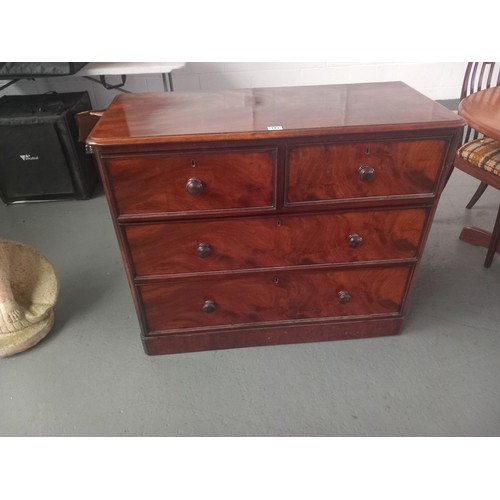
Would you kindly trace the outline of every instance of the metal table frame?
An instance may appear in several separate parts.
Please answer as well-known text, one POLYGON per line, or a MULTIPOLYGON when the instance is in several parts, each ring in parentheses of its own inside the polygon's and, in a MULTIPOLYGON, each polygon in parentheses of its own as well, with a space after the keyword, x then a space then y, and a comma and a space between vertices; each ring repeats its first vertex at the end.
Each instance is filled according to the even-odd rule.
MULTIPOLYGON (((138 74, 149 74, 160 73, 162 77, 163 87, 165 92, 169 92, 173 91, 173 85, 171 73, 174 69, 180 68, 184 66, 185 62, 168 62, 164 63, 88 63, 79 71, 71 75, 63 75, 66 77, 82 77, 93 82, 103 85, 107 90, 116 90, 125 93, 133 93, 124 88, 127 79, 127 75, 138 74), (106 79, 106 77, 117 75, 121 76, 121 81, 116 84, 110 84, 106 79)), ((21 80, 23 78, 15 78, 0 87, 0 91, 5 89, 21 80)), ((53 78, 50 76, 42 75, 38 78, 53 78)), ((34 79, 38 77, 31 76, 26 79, 34 79)))

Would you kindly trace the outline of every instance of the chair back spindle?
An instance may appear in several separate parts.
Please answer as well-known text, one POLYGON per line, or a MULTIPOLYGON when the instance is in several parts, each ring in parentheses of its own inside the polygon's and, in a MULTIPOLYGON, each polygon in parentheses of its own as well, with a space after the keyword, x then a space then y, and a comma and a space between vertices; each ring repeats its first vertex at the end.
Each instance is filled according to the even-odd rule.
MULTIPOLYGON (((492 62, 469 62, 466 69, 460 99, 461 100, 469 95, 488 88, 500 85, 500 63, 492 62)), ((469 126, 465 126, 462 144, 483 137, 480 133, 469 126)))

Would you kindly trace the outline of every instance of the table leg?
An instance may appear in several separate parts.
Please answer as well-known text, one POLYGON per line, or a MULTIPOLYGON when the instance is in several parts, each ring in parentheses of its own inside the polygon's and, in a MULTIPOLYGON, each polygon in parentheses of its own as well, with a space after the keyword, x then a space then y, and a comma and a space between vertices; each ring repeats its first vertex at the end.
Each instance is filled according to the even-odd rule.
POLYGON ((5 84, 0 87, 0 91, 1 91, 14 84, 20 80, 21 79, 14 79, 5 84))
POLYGON ((123 93, 133 93, 121 87, 123 86, 125 82, 124 83, 123 76, 122 74, 122 83, 117 85, 111 86, 112 85, 107 85, 102 81, 90 76, 84 76, 82 77, 90 81, 103 85, 103 87, 109 90, 109 89, 113 89, 119 91, 123 93))
MULTIPOLYGON (((460 234, 459 239, 465 242, 470 244, 487 248, 489 247, 491 237, 491 233, 484 230, 480 228, 473 226, 465 226, 460 234)), ((500 241, 497 246, 496 251, 500 253, 500 241)))
POLYGON ((172 92, 173 90, 173 85, 171 73, 162 73, 162 78, 164 90, 166 92, 172 92))

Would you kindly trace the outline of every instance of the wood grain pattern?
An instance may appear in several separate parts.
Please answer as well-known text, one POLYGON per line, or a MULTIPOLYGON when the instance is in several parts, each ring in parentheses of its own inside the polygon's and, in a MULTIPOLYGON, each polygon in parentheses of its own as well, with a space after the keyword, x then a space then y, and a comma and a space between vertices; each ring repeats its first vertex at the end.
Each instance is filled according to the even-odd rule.
POLYGON ((308 323, 299 323, 284 325, 270 325, 246 327, 234 329, 222 329, 211 331, 142 336, 145 352, 150 355, 170 354, 211 350, 298 343, 367 338, 394 335, 399 334, 404 320, 400 317, 385 317, 383 318, 373 318, 369 321, 363 320, 312 321, 308 323))
POLYGON ((464 120, 401 82, 383 83, 263 89, 241 89, 221 92, 142 94, 120 96, 112 103, 88 140, 94 147, 141 327, 143 344, 148 355, 250 346, 393 335, 401 330, 407 299, 447 172, 451 165, 464 120), (268 130, 268 126, 281 126, 283 130, 268 130))
POLYGON ((421 235, 426 218, 426 210, 421 209, 347 212, 343 214, 326 214, 297 216, 259 217, 176 223, 129 225, 124 228, 131 254, 136 275, 143 276, 288 266, 303 266, 316 264, 416 258, 421 235), (197 251, 201 242, 212 248, 209 256, 199 257, 197 251), (358 234, 363 239, 357 248, 349 245, 349 235, 358 234))
POLYGON ((431 129, 455 128, 464 125, 463 119, 401 82, 372 83, 271 88, 238 89, 214 92, 181 92, 120 95, 115 99, 88 138, 88 144, 101 145, 166 144, 170 142, 193 142, 300 137, 322 134, 355 133, 372 133, 382 130, 405 131, 431 129), (281 126, 283 130, 269 131, 268 126, 281 126))
POLYGON ((321 200, 430 193, 434 192, 437 177, 442 161, 445 148, 445 141, 435 140, 409 141, 342 144, 330 144, 294 147, 290 149, 288 160, 288 184, 287 199, 289 203, 321 200), (373 168, 375 172, 373 179, 361 180, 359 170, 366 166, 373 168))
POLYGON ((261 273, 244 276, 230 276, 209 279, 172 280, 167 283, 143 285, 139 289, 145 308, 146 319, 150 332, 190 328, 203 328, 215 326, 287 321, 317 318, 332 318, 362 315, 396 314, 400 309, 409 276, 409 268, 401 267, 361 269, 343 271, 308 270, 308 271, 261 273), (347 304, 340 304, 337 295, 344 290, 348 290, 353 299, 347 304), (210 314, 203 312, 203 306, 208 299, 216 304, 216 311, 210 314))
POLYGON ((218 209, 245 208, 268 208, 274 206, 274 182, 276 163, 276 152, 272 149, 257 151, 253 150, 210 153, 194 152, 186 155, 144 155, 109 159, 106 164, 119 214, 176 213, 189 213, 204 212, 218 209), (199 179, 203 185, 202 193, 196 196, 189 194, 186 189, 187 182, 193 178, 199 179))
MULTIPOLYGON (((482 229, 478 227, 467 225, 462 230, 459 237, 460 240, 465 242, 476 246, 480 246, 485 248, 489 248, 491 241, 491 232, 482 229)), ((500 253, 500 243, 498 243, 495 251, 500 253)))
POLYGON ((489 137, 500 140, 500 85, 474 93, 464 99, 460 102, 458 112, 467 122, 471 127, 489 137))

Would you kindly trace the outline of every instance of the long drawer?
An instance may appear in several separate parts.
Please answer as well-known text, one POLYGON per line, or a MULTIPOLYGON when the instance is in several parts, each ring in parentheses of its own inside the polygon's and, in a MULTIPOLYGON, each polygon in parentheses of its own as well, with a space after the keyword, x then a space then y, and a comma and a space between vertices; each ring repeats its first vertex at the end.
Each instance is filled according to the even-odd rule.
POLYGON ((287 162, 288 181, 287 185, 286 200, 288 204, 333 200, 402 195, 430 194, 435 191, 437 177, 444 156, 445 142, 440 140, 419 140, 417 141, 395 141, 364 143, 305 145, 290 147, 288 151, 287 162))
POLYGON ((140 286, 139 291, 143 303, 148 332, 173 331, 180 329, 200 329, 220 326, 253 324, 319 318, 342 318, 354 316, 396 315, 400 310, 411 269, 407 267, 388 267, 337 271, 313 270, 252 273, 245 276, 232 275, 224 278, 177 280, 140 286))
POLYGON ((168 214, 190 214, 204 212, 253 209, 267 209, 275 207, 275 188, 276 151, 272 149, 265 150, 241 150, 222 152, 179 154, 154 154, 111 158, 105 162, 118 212, 122 215, 168 214))
POLYGON ((424 209, 405 209, 350 212, 339 214, 243 218, 223 220, 129 225, 124 228, 136 275, 143 276, 288 266, 295 266, 334 263, 416 258, 427 213, 424 209))

